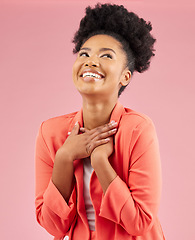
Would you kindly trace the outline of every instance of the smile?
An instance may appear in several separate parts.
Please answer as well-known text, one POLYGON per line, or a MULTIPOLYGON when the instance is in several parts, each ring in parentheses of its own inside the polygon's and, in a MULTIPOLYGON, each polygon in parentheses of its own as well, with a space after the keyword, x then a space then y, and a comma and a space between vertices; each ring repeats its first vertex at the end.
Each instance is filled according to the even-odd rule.
POLYGON ((96 82, 101 80, 105 77, 104 76, 101 72, 94 70, 89 69, 85 69, 80 76, 81 77, 82 77, 84 81, 89 82, 94 81, 96 82))
POLYGON ((101 75, 90 72, 86 72, 84 73, 83 73, 82 77, 89 77, 98 78, 99 79, 103 77, 101 75))

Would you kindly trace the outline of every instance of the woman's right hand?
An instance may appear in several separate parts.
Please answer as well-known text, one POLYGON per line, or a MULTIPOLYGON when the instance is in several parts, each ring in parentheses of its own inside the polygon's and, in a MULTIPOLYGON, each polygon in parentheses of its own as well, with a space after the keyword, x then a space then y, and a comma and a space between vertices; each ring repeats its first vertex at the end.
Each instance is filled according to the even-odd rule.
POLYGON ((75 125, 65 142, 57 152, 57 156, 58 155, 60 154, 61 158, 63 156, 61 155, 68 156, 71 161, 73 161, 77 159, 85 158, 90 156, 92 152, 96 147, 106 143, 110 141, 109 137, 115 134, 117 130, 116 127, 117 123, 113 121, 109 123, 98 127, 91 130, 88 130, 84 128, 80 128, 78 121, 75 125), (81 132, 81 134, 78 133, 81 132))

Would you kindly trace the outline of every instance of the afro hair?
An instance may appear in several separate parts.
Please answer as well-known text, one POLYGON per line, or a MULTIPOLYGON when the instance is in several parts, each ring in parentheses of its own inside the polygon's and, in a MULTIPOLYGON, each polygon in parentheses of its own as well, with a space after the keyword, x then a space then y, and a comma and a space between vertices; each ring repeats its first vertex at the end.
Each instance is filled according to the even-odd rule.
MULTIPOLYGON (((79 52, 81 47, 87 39, 88 39, 92 36, 99 34, 105 34, 109 35, 113 37, 121 43, 123 48, 126 53, 128 62, 127 65, 132 74, 135 71, 140 72, 140 73, 148 69, 150 65, 150 61, 151 57, 155 55, 153 47, 155 41, 156 41, 150 33, 152 26, 150 22, 146 22, 143 18, 139 18, 136 14, 127 10, 123 5, 107 4, 102 4, 98 3, 93 9, 89 5, 86 9, 86 14, 81 20, 80 25, 78 30, 75 34, 73 40, 75 46, 73 50, 73 54, 79 52)), ((124 90, 123 86, 119 94, 124 90)))

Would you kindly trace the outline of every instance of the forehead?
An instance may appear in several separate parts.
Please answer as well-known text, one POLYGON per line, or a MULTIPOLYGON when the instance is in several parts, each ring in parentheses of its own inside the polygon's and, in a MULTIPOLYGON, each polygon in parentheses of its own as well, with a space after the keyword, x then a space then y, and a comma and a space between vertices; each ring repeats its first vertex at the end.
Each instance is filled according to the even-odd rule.
POLYGON ((95 35, 91 37, 87 40, 84 43, 81 48, 93 48, 97 49, 104 48, 109 48, 117 51, 121 53, 124 53, 122 48, 122 44, 117 40, 111 36, 102 34, 98 34, 100 35, 95 35))

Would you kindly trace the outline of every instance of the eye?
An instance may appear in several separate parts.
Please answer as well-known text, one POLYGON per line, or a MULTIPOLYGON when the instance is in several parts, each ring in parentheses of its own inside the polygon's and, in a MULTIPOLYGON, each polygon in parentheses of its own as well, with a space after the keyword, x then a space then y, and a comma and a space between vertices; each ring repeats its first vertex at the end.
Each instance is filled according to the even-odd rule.
POLYGON ((112 59, 113 58, 111 54, 105 53, 107 54, 104 54, 100 57, 104 58, 108 58, 112 59))
POLYGON ((80 58, 81 56, 85 57, 89 57, 89 54, 86 52, 80 52, 79 54, 80 58))

